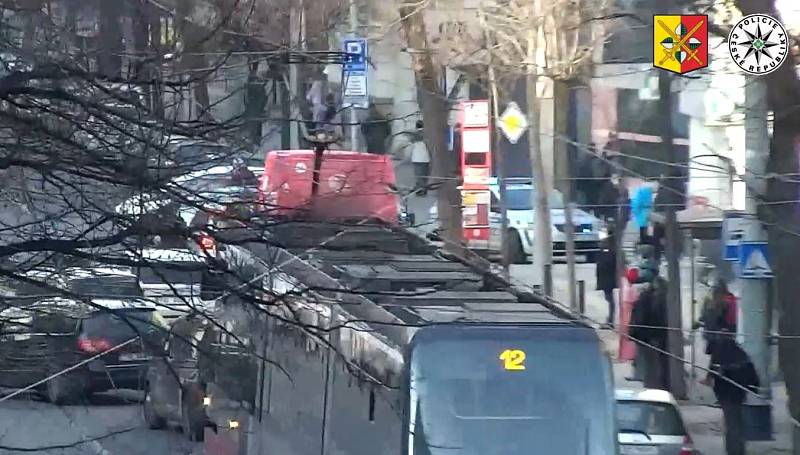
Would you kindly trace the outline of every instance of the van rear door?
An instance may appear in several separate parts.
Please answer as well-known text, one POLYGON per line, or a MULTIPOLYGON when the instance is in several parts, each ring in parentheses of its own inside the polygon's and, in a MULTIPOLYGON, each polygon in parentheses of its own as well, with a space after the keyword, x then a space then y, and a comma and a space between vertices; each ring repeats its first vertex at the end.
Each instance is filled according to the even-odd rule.
POLYGON ((265 162, 265 169, 259 190, 259 198, 264 212, 275 215, 286 215, 292 213, 295 209, 306 207, 311 196, 313 169, 313 151, 274 151, 268 153, 265 162))
POLYGON ((310 205, 313 181, 314 152, 309 150, 297 151, 275 151, 268 153, 265 163, 265 171, 259 192, 262 210, 268 214, 285 216, 301 212, 304 218, 328 220, 378 218, 390 223, 398 223, 398 199, 394 191, 395 179, 391 158, 387 156, 345 151, 325 151, 321 166, 317 201, 310 205))
POLYGON ((395 177, 389 156, 347 152, 333 152, 324 157, 320 173, 320 181, 319 196, 312 210, 315 216, 324 219, 353 219, 376 218, 395 224, 398 219, 398 209, 397 196, 392 190, 395 184, 395 177))

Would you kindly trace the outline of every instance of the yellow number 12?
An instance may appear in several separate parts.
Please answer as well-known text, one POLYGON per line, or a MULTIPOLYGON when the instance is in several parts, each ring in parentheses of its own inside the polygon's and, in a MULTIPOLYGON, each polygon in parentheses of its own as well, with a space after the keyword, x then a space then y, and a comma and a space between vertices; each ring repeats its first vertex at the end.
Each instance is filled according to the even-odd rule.
POLYGON ((526 356, 524 351, 517 349, 508 349, 503 351, 498 358, 504 362, 504 370, 525 370, 525 366, 524 363, 526 356))

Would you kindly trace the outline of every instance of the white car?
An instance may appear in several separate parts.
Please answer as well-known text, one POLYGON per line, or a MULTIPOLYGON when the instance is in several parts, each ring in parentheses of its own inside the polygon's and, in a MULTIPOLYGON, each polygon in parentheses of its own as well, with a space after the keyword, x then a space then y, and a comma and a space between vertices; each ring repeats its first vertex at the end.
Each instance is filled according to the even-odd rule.
MULTIPOLYGON (((526 263, 528 257, 534 254, 535 211, 532 203, 535 189, 531 183, 507 183, 505 202, 509 233, 510 262, 515 263, 526 263)), ((607 231, 602 220, 580 209, 575 209, 572 214, 575 236, 575 246, 576 254, 585 257, 587 261, 592 261, 601 240, 607 237, 607 231)), ((554 255, 564 255, 566 251, 566 243, 565 224, 566 218, 564 200, 561 192, 554 190, 550 193, 551 234, 554 255)), ((489 252, 495 254, 501 251, 501 230, 502 222, 500 210, 500 189, 495 178, 490 183, 490 229, 489 252)), ((435 204, 430 211, 431 220, 437 219, 437 209, 435 204)))
POLYGON ((95 267, 71 267, 64 269, 62 275, 70 291, 83 297, 89 297, 96 299, 125 300, 130 299, 141 299, 143 294, 134 271, 129 267, 105 266, 95 267))
MULTIPOLYGON (((232 185, 230 180, 233 170, 232 166, 216 166, 209 169, 193 172, 174 178, 168 185, 167 191, 133 196, 116 206, 115 212, 121 215, 133 217, 138 217, 165 207, 177 200, 183 202, 178 209, 178 214, 188 225, 200 208, 210 212, 223 211, 226 205, 254 200, 257 188, 252 188, 232 185)), ((248 167, 259 179, 264 169, 256 167, 248 167)))
POLYGON ((685 427, 677 403, 672 394, 667 391, 654 389, 642 389, 638 390, 618 389, 615 393, 617 405, 618 439, 621 455, 695 455, 699 453, 694 449, 692 439, 685 427))

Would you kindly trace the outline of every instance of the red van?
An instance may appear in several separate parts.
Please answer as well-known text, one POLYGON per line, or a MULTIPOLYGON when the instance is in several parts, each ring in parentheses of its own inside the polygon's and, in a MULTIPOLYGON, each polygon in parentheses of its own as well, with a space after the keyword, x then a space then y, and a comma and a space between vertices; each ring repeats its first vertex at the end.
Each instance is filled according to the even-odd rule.
POLYGON ((391 156, 348 151, 325 151, 323 155, 317 197, 311 199, 315 152, 311 150, 282 150, 267 152, 264 171, 258 193, 261 210, 271 216, 318 220, 379 219, 391 224, 398 224, 399 199, 395 189, 395 176, 391 156))

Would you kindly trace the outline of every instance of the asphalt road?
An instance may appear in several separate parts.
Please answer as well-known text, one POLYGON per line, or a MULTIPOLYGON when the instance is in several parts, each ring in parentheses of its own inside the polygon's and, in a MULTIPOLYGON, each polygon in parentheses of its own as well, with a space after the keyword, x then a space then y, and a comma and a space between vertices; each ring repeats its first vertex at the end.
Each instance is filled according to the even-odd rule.
POLYGON ((99 394, 92 397, 87 405, 58 407, 42 401, 33 396, 24 396, 0 403, 0 455, 29 453, 53 455, 199 455, 203 452, 199 445, 192 443, 177 430, 150 430, 144 424, 141 413, 140 393, 119 392, 112 394, 99 394))

